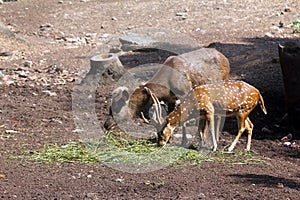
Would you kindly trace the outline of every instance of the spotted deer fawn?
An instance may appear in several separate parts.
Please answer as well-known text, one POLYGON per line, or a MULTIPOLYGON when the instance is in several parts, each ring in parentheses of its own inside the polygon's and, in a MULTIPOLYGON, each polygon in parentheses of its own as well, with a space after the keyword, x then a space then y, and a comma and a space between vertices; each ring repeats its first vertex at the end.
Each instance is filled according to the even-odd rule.
POLYGON ((236 117, 238 124, 238 133, 228 150, 232 151, 244 131, 247 130, 248 134, 248 138, 246 150, 250 150, 253 125, 248 116, 258 103, 260 103, 262 109, 265 114, 267 113, 263 99, 258 89, 242 81, 225 81, 212 84, 201 85, 194 88, 187 96, 183 103, 176 107, 175 110, 168 115, 163 125, 161 130, 158 134, 158 146, 165 146, 175 128, 191 118, 200 117, 200 122, 198 128, 199 136, 200 134, 199 146, 204 142, 208 131, 208 127, 210 127, 213 141, 213 151, 216 151, 217 147, 216 137, 215 133, 214 116, 236 117))

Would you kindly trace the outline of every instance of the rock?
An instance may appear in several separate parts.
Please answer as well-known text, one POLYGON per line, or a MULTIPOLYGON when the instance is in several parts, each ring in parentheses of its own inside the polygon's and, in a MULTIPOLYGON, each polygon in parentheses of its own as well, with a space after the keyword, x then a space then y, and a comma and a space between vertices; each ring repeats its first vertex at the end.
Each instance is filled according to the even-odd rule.
POLYGON ((287 6, 284 10, 284 12, 292 12, 292 9, 288 7, 287 6))
POLYGON ((187 16, 187 13, 185 12, 179 12, 175 14, 177 15, 175 16, 187 16))
POLYGON ((9 51, 2 51, 4 52, 0 52, 0 56, 12 56, 13 54, 13 52, 9 51))
POLYGON ((279 183, 281 182, 277 183, 277 188, 283 188, 284 187, 283 183, 279 183))
POLYGON ((21 71, 18 73, 20 78, 27 78, 28 77, 28 73, 25 71, 21 71))
POLYGON ((284 23, 280 21, 279 24, 278 28, 279 26, 279 28, 283 28, 284 24, 284 23))
POLYGON ((50 96, 56 96, 58 95, 54 92, 52 92, 48 90, 44 90, 44 91, 41 92, 44 93, 45 93, 49 95, 50 96))
POLYGON ((55 39, 58 40, 66 40, 65 35, 65 33, 61 31, 57 32, 55 35, 55 39))
POLYGON ((113 181, 118 182, 123 182, 124 180, 124 178, 117 178, 113 181))
POLYGON ((266 35, 264 36, 268 37, 273 38, 274 36, 272 33, 268 32, 264 34, 266 35))
MULTIPOLYGON (((4 174, 0 174, 0 179, 2 179, 6 178, 6 175, 4 174)), ((1 0, 0 0, 0 4, 1 4, 1 0)))
POLYGON ((175 14, 177 15, 175 16, 179 16, 181 20, 185 20, 186 19, 188 14, 185 12, 179 12, 175 14))
POLYGON ((9 134, 18 133, 17 131, 13 130, 6 130, 5 132, 9 134))
POLYGON ((47 24, 40 25, 40 28, 49 28, 53 27, 53 25, 49 23, 45 23, 47 24))
POLYGON ((195 39, 188 37, 181 33, 165 29, 146 28, 142 29, 135 29, 124 33, 119 39, 121 43, 121 49, 124 51, 133 51, 139 49, 152 48, 156 49, 165 50, 176 54, 180 54, 192 51, 201 48, 195 39))
POLYGON ((105 33, 102 35, 98 37, 101 38, 108 38, 110 35, 111 34, 105 33))
POLYGON ((25 67, 27 67, 31 68, 33 63, 33 62, 29 60, 25 60, 23 63, 24 68, 25 67))

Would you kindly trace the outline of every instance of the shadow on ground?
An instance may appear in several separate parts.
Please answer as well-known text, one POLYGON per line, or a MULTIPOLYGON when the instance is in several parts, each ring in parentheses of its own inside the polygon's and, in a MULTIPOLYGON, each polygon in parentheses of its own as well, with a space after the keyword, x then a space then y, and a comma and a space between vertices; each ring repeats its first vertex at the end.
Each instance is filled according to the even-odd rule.
MULTIPOLYGON (((300 190, 300 182, 290 179, 281 177, 277 177, 269 175, 259 174, 230 174, 227 176, 233 177, 237 177, 235 178, 241 179, 245 182, 252 184, 259 185, 267 187, 288 187, 292 189, 300 190)), ((241 182, 239 181, 238 181, 239 183, 241 182)))

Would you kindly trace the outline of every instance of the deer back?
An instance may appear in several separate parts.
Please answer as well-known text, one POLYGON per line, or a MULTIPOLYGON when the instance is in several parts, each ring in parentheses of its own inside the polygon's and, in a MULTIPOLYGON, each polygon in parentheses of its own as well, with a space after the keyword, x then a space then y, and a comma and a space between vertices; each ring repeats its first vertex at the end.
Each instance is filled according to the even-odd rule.
POLYGON ((210 84, 199 86, 194 88, 193 92, 197 99, 198 105, 199 110, 203 109, 207 109, 206 107, 210 102, 214 108, 214 112, 221 114, 226 114, 228 115, 236 113, 250 113, 256 106, 261 101, 262 110, 266 113, 263 100, 259 90, 252 86, 242 81, 226 81, 214 84, 210 84))

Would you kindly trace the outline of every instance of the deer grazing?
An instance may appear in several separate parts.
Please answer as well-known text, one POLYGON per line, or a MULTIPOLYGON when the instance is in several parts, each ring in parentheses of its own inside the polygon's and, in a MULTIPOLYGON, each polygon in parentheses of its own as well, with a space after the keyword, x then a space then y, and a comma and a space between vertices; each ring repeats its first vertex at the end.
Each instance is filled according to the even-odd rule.
POLYGON ((267 113, 263 99, 258 89, 242 81, 225 81, 212 84, 201 85, 194 88, 187 96, 183 103, 176 107, 174 111, 169 114, 164 122, 162 130, 158 134, 158 146, 165 146, 175 128, 191 118, 196 117, 200 118, 200 122, 198 128, 199 136, 200 134, 199 146, 201 146, 206 137, 209 126, 212 135, 213 143, 213 149, 215 152, 217 148, 217 144, 215 136, 214 115, 219 115, 229 117, 236 117, 238 124, 238 133, 228 150, 231 151, 233 150, 240 137, 245 130, 248 132, 248 138, 246 150, 250 150, 253 126, 253 125, 248 116, 258 103, 260 103, 262 109, 265 114, 267 113))
POLYGON ((176 56, 171 56, 167 58, 162 67, 147 83, 138 87, 131 95, 129 101, 129 112, 132 118, 141 117, 143 112, 148 119, 147 112, 154 102, 149 92, 150 91, 144 88, 149 88, 154 96, 156 96, 159 101, 164 101, 168 107, 168 113, 174 110, 176 104, 176 100, 181 99, 187 95, 188 93, 194 86, 215 81, 228 80, 230 68, 228 59, 221 53, 215 49, 211 48, 203 48, 201 49, 176 56))
MULTIPOLYGON (((145 84, 138 87, 130 96, 128 100, 128 112, 131 118, 143 118, 145 122, 150 120, 149 110, 155 102, 152 97, 157 97, 157 102, 163 102, 167 105, 168 113, 174 110, 176 103, 178 99, 183 99, 194 86, 220 80, 228 80, 230 69, 229 60, 221 53, 215 49, 211 48, 202 48, 197 50, 176 56, 171 56, 167 58, 157 73, 145 84)), ((108 131, 117 126, 116 122, 113 119, 112 113, 111 113, 105 123, 105 127, 108 131)), ((157 103, 155 108, 161 110, 161 105, 157 103)), ((164 117, 155 115, 156 119, 161 119, 164 117)), ((121 98, 122 102, 126 102, 121 98)), ((120 93, 124 93, 121 90, 120 93)))

